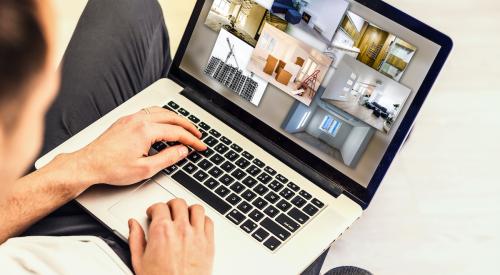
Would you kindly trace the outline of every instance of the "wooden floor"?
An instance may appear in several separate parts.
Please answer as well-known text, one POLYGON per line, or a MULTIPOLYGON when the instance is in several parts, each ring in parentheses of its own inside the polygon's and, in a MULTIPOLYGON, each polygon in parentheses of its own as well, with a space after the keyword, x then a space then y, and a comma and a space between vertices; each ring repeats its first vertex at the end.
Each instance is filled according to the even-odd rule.
MULTIPOLYGON (((366 213, 335 245, 329 255, 324 269, 340 265, 354 265, 366 268, 377 274, 500 274, 500 167, 500 90, 498 82, 500 71, 498 64, 500 57, 500 2, 493 0, 441 0, 388 0, 394 5, 447 33, 455 40, 455 49, 424 107, 408 144, 403 148, 366 213)), ((167 12, 167 24, 171 35, 174 51, 182 33, 193 0, 162 0, 167 12)), ((61 40, 61 48, 68 41, 84 0, 56 0, 65 35, 61 40)))

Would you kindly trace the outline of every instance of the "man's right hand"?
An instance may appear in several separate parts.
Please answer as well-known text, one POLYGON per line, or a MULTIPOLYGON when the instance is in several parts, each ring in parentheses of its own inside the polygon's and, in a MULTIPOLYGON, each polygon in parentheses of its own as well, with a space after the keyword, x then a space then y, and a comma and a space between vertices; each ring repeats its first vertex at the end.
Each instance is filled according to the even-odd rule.
POLYGON ((166 203, 157 203, 147 209, 147 214, 150 219, 148 241, 146 241, 143 229, 136 220, 129 220, 129 227, 130 231, 129 240, 133 268, 136 274, 141 275, 163 274, 174 275, 196 275, 211 274, 214 254, 214 240, 213 223, 211 219, 205 215, 205 209, 199 205, 195 205, 188 207, 185 201, 181 199, 174 199, 166 203))

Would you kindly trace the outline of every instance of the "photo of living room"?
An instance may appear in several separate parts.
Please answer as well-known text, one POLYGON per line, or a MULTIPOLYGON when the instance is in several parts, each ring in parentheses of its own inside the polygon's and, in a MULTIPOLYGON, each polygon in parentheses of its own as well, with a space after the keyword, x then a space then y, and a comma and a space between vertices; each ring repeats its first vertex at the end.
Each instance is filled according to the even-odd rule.
POLYGON ((217 32, 223 28, 253 47, 257 44, 263 28, 266 23, 274 26, 282 31, 286 30, 288 23, 283 19, 271 13, 265 8, 254 1, 250 0, 214 0, 205 22, 205 25, 217 32))
POLYGON ((303 42, 292 37, 271 25, 265 24, 262 34, 251 56, 247 69, 278 88, 306 105, 310 105, 331 64, 332 60, 317 50, 303 42))
POLYGON ((321 100, 334 106, 365 122, 376 129, 385 133, 389 132, 400 111, 411 93, 410 89, 381 73, 374 70, 350 56, 344 55, 340 62, 332 78, 321 96, 321 100))

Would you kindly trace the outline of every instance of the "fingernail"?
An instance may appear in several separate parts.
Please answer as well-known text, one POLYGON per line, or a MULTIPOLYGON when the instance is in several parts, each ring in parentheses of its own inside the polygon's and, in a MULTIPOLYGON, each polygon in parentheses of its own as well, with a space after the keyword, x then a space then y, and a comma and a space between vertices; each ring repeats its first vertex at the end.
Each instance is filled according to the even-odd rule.
POLYGON ((130 230, 132 226, 132 219, 129 219, 128 222, 128 226, 130 230))
POLYGON ((179 155, 182 157, 183 157, 187 156, 188 152, 188 151, 187 147, 183 146, 180 146, 178 150, 179 155))

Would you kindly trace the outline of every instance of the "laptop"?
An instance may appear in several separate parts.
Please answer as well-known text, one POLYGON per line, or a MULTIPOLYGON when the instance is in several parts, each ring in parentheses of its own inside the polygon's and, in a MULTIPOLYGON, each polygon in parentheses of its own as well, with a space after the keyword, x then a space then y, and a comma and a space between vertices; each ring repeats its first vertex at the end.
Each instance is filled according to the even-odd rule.
MULTIPOLYGON (((311 0, 307 1, 285 0, 198 0, 195 6, 167 78, 158 81, 97 121, 37 161, 36 167, 40 168, 60 153, 78 150, 91 142, 119 118, 150 106, 162 106, 188 119, 199 128, 209 149, 204 152, 192 152, 185 160, 165 169, 150 179, 129 187, 95 186, 82 194, 76 202, 124 240, 128 238, 127 220, 134 217, 147 229, 146 207, 158 202, 165 202, 176 197, 184 198, 189 204, 197 203, 205 206, 215 225, 216 247, 214 274, 298 274, 304 270, 360 217, 368 206, 395 156, 411 129, 417 115, 452 48, 452 40, 445 35, 380 0, 311 0)), ((159 141, 151 147, 151 155, 173 144, 159 141)))

